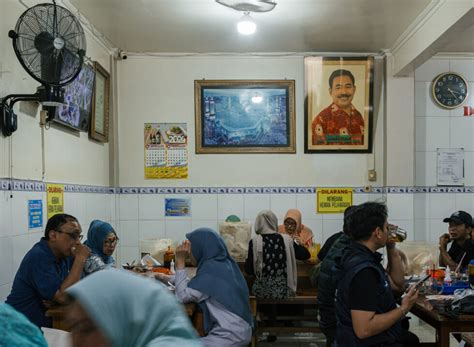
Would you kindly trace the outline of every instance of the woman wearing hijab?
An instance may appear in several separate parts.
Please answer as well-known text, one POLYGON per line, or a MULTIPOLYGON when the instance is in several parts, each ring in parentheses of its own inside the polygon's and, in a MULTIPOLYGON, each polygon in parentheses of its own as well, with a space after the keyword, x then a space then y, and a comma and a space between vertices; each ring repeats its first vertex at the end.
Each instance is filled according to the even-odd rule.
POLYGON ((287 234, 282 234, 278 233, 278 221, 276 215, 272 212, 267 210, 259 213, 255 222, 255 230, 256 236, 250 240, 249 245, 248 254, 245 265, 245 271, 250 275, 254 275, 255 279, 252 290, 255 296, 262 298, 284 299, 295 295, 297 287, 297 276, 296 259, 305 260, 309 258, 310 254, 304 246, 299 245, 287 234))
POLYGON ((278 231, 283 234, 288 234, 293 237, 296 242, 308 248, 313 245, 313 233, 311 229, 306 226, 302 224, 302 216, 300 211, 296 209, 289 209, 286 214, 284 220, 284 224, 278 226, 278 231))
POLYGON ((48 345, 39 328, 28 320, 25 316, 6 303, 2 303, 0 306, 0 346, 17 347, 47 347, 48 345))
POLYGON ((66 290, 72 301, 67 320, 71 329, 72 347, 152 347, 165 346, 198 347, 202 346, 181 306, 167 288, 159 282, 133 274, 123 270, 115 269, 92 274, 66 290))
POLYGON ((84 274, 85 276, 108 267, 115 267, 115 261, 112 255, 119 239, 113 227, 108 223, 99 220, 95 220, 91 222, 88 232, 87 239, 84 244, 90 248, 91 253, 84 266, 84 274))
POLYGON ((176 269, 175 282, 177 298, 184 303, 193 302, 198 303, 204 315, 204 330, 207 335, 200 339, 206 346, 212 347, 243 346, 248 345, 251 339, 253 322, 249 304, 249 294, 246 282, 238 266, 230 256, 223 240, 214 230, 206 228, 199 228, 190 233, 186 234, 187 240, 176 248, 176 269), (189 280, 185 268, 185 259, 188 254, 197 262, 197 271, 195 277, 189 280))

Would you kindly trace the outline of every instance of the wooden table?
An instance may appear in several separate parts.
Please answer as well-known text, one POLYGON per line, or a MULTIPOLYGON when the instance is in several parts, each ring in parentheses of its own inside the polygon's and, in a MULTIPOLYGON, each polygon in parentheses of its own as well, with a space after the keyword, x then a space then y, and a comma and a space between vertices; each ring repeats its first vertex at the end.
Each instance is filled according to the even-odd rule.
POLYGON ((461 315, 455 318, 448 317, 440 314, 435 310, 431 309, 431 305, 427 304, 424 296, 420 295, 417 301, 411 310, 412 313, 436 329, 436 346, 441 347, 449 347, 450 332, 474 332, 474 315, 461 315))
MULTIPOLYGON (((67 324, 65 319, 66 315, 68 309, 67 306, 56 306, 51 308, 46 311, 46 316, 52 318, 52 328, 66 331, 70 331, 70 328, 67 324)), ((197 309, 197 304, 193 303, 189 303, 184 305, 185 312, 191 320, 195 328, 200 335, 203 336, 203 319, 202 312, 197 309)))

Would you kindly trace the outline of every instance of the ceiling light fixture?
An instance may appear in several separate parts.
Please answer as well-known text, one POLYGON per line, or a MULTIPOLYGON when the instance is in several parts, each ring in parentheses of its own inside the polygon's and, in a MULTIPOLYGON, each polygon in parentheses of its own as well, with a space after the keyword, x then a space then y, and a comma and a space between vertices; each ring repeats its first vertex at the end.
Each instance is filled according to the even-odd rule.
POLYGON ((218 4, 234 9, 234 10, 244 12, 244 16, 241 17, 237 25, 238 33, 245 35, 253 35, 256 31, 256 24, 252 17, 250 17, 250 12, 268 12, 274 9, 277 3, 273 0, 215 0, 218 4))
POLYGON ((242 16, 237 24, 237 29, 240 34, 245 35, 251 35, 255 33, 256 31, 256 24, 252 17, 251 17, 249 12, 245 12, 243 16, 242 16))
POLYGON ((224 6, 229 7, 238 11, 249 12, 267 12, 273 10, 276 5, 276 2, 271 0, 214 0, 218 3, 224 6))

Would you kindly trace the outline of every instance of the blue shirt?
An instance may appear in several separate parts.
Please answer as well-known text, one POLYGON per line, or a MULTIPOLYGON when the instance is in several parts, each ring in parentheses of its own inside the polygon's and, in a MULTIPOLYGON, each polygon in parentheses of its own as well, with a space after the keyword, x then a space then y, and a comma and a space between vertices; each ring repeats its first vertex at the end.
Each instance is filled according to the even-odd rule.
POLYGON ((52 327, 52 322, 51 318, 45 316, 46 308, 43 303, 43 300, 52 300, 55 294, 60 288, 61 284, 68 275, 72 265, 72 258, 65 258, 57 259, 48 245, 47 240, 43 237, 39 242, 35 244, 29 252, 25 255, 15 276, 11 293, 7 298, 6 302, 23 314, 39 327, 52 327))

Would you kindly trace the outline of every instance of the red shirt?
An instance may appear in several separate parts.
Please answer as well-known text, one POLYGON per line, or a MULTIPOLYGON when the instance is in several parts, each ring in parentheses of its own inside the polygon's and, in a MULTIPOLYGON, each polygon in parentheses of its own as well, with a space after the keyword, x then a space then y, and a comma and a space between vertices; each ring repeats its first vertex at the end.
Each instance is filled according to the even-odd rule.
POLYGON ((312 123, 312 144, 315 145, 362 145, 364 142, 364 120, 361 114, 351 104, 351 112, 348 114, 333 103, 329 106, 321 111, 314 119, 312 123))

